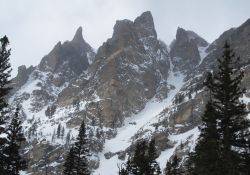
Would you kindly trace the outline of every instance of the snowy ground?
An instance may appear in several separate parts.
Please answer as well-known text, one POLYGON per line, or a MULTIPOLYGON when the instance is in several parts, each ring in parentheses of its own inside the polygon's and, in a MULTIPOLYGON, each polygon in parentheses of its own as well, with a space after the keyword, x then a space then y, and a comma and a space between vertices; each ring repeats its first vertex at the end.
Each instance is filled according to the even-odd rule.
POLYGON ((206 52, 206 50, 209 46, 209 45, 204 47, 200 47, 198 48, 200 56, 201 59, 199 64, 197 65, 200 65, 204 59, 208 54, 208 52, 206 52))
POLYGON ((30 175, 30 173, 28 173, 25 171, 20 171, 20 173, 19 171, 20 175, 30 175))
POLYGON ((158 161, 161 168, 162 169, 164 169, 166 165, 166 163, 169 159, 174 153, 176 148, 183 143, 188 140, 189 140, 189 147, 191 151, 194 149, 196 141, 197 140, 199 135, 199 131, 198 127, 195 127, 195 128, 191 130, 181 134, 175 135, 171 135, 170 134, 169 139, 176 144, 175 145, 173 148, 169 149, 166 150, 162 152, 160 156, 158 157, 157 161, 158 161))
MULTIPOLYGON (((116 137, 112 139, 106 141, 103 152, 99 154, 100 160, 100 165, 98 169, 94 172, 94 175, 116 175, 118 171, 118 167, 122 162, 122 161, 118 159, 117 155, 107 160, 104 156, 105 153, 110 152, 115 152, 123 150, 130 146, 131 142, 131 137, 135 135, 139 129, 140 129, 150 122, 150 121, 154 120, 157 115, 164 109, 172 104, 172 100, 173 98, 183 85, 183 75, 179 74, 180 73, 175 74, 171 73, 169 79, 168 78, 168 83, 174 85, 175 89, 171 91, 168 95, 168 98, 167 98, 161 102, 157 102, 154 98, 147 103, 145 107, 140 113, 136 114, 133 116, 128 118, 125 122, 124 126, 118 129, 118 133, 116 137), (137 123, 134 125, 128 123, 130 123, 137 123)), ((161 158, 162 160, 165 158, 161 158)))
MULTIPOLYGON (((244 95, 242 99, 240 100, 244 100, 242 101, 246 104, 250 103, 250 98, 249 98, 244 95)), ((250 114, 248 114, 247 118, 250 120, 250 114)))

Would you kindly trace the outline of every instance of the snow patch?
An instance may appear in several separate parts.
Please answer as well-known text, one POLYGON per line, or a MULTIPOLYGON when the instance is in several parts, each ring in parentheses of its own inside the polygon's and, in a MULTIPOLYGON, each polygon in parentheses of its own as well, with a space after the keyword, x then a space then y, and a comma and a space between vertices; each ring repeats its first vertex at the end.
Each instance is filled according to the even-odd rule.
POLYGON ((208 51, 207 53, 206 50, 209 46, 210 45, 203 47, 198 47, 198 49, 200 56, 201 59, 199 64, 197 65, 199 65, 203 62, 204 58, 208 55, 208 51))

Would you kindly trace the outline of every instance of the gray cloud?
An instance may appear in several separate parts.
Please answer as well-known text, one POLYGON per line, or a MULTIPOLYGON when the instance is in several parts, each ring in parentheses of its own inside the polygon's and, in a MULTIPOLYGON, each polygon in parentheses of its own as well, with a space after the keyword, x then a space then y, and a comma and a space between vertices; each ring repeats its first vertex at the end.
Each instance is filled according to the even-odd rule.
POLYGON ((250 17, 250 0, 213 0, 207 1, 203 0, 0 0, 0 36, 5 34, 10 37, 12 51, 12 55, 11 59, 15 75, 17 66, 24 64, 27 65, 37 65, 43 56, 49 52, 55 44, 59 41, 71 40, 78 26, 83 26, 83 34, 85 39, 96 49, 108 38, 112 35, 112 31, 116 20, 121 19, 133 19, 144 11, 149 10, 152 12, 154 19, 158 37, 168 44, 174 39, 176 30, 178 26, 195 31, 210 42, 217 38, 222 32, 232 27, 238 26, 250 17))

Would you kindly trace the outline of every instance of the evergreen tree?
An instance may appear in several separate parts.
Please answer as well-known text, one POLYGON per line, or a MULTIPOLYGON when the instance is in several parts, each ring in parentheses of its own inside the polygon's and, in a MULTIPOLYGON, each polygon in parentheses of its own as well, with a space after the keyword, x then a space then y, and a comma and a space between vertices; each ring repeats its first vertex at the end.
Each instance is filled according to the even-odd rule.
POLYGON ((156 160, 157 156, 157 154, 155 144, 155 140, 153 139, 149 142, 148 153, 148 168, 147 172, 151 175, 151 174, 154 175, 160 175, 161 173, 161 171, 159 165, 156 160))
POLYGON ((75 169, 75 152, 74 147, 71 147, 69 152, 66 158, 66 160, 64 164, 64 172, 63 170, 64 175, 77 175, 75 169))
POLYGON ((74 145, 71 149, 67 157, 65 164, 65 171, 67 174, 84 175, 90 175, 90 173, 88 165, 88 161, 87 157, 89 156, 88 143, 88 142, 86 134, 86 130, 84 121, 83 121, 80 127, 78 136, 74 145), (69 160, 73 162, 74 164, 74 166, 68 167, 69 162, 68 162, 69 160))
POLYGON ((238 66, 239 64, 239 58, 236 58, 228 43, 225 43, 223 55, 221 59, 218 59, 219 64, 218 71, 214 75, 211 82, 208 84, 208 88, 211 90, 213 99, 217 113, 218 119, 219 121, 218 126, 220 134, 221 146, 221 174, 235 175, 245 173, 242 171, 248 167, 246 166, 241 166, 245 163, 243 150, 247 149, 247 137, 249 137, 249 130, 250 124, 246 117, 247 112, 245 104, 238 99, 242 97, 245 90, 240 87, 243 76, 243 71, 239 70, 238 66))
MULTIPOLYGON (((0 111, 3 112, 3 109, 7 107, 8 104, 7 103, 5 98, 11 89, 11 88, 7 86, 10 84, 9 77, 10 79, 11 66, 9 62, 10 50, 11 49, 7 49, 9 42, 8 38, 5 35, 4 37, 0 39, 0 111)), ((1 119, 0 121, 3 122, 3 116, 1 115, 0 119, 1 119)))
POLYGON ((146 172, 148 168, 147 167, 147 160, 146 153, 148 149, 148 146, 146 141, 144 140, 140 141, 136 144, 134 155, 131 158, 129 162, 130 172, 131 174, 136 175, 144 175, 146 172))
POLYGON ((70 131, 69 131, 66 136, 65 146, 66 148, 70 145, 70 141, 71 137, 70 131))
POLYGON ((75 169, 75 152, 74 147, 71 147, 69 152, 66 158, 66 160, 64 164, 64 171, 63 171, 65 175, 77 175, 75 169))
POLYGON ((65 132, 65 128, 63 126, 61 133, 61 139, 63 140, 65 132))
POLYGON ((76 155, 75 160, 77 175, 89 175, 90 173, 88 166, 88 161, 87 157, 89 156, 88 143, 87 138, 85 125, 84 120, 81 125, 79 130, 79 134, 77 138, 76 137, 77 141, 75 143, 75 149, 76 155))
POLYGON ((61 132, 61 125, 60 122, 57 128, 57 138, 60 138, 61 132))
POLYGON ((210 100, 206 106, 205 112, 202 118, 203 122, 201 129, 201 134, 198 140, 198 143, 195 149, 195 152, 191 154, 189 162, 190 174, 219 175, 223 174, 230 175, 244 175, 250 174, 245 172, 249 166, 247 158, 249 155, 249 147, 246 139, 250 136, 249 133, 250 124, 246 117, 247 112, 246 109, 246 105, 238 99, 242 97, 245 90, 240 87, 243 76, 243 72, 237 68, 239 60, 235 58, 235 55, 227 42, 224 47, 224 50, 222 58, 218 59, 219 66, 217 71, 213 74, 208 74, 206 85, 210 91, 210 100))
POLYGON ((22 170, 26 169, 27 165, 27 162, 21 156, 19 152, 21 147, 22 142, 26 141, 25 140, 25 138, 22 132, 22 128, 20 119, 19 118, 19 108, 16 108, 16 110, 14 116, 8 129, 7 136, 7 145, 4 150, 4 154, 6 155, 7 159, 7 173, 13 175, 19 175, 19 171, 22 170))
POLYGON ((51 142, 53 143, 55 140, 55 130, 54 130, 52 135, 51 142))
POLYGON ((180 158, 177 157, 177 155, 174 155, 173 160, 168 161, 166 165, 165 171, 165 175, 181 175, 182 173, 182 171, 180 169, 180 158))
POLYGON ((250 174, 250 165, 249 167, 250 163, 250 138, 248 138, 248 147, 249 148, 245 149, 244 156, 245 161, 244 162, 242 165, 242 168, 246 168, 242 170, 244 170, 244 174, 248 174, 246 175, 250 174))
POLYGON ((200 128, 200 132, 201 132, 194 152, 190 154, 189 163, 190 166, 193 167, 192 174, 213 175, 219 175, 221 167, 220 162, 220 143, 219 132, 217 128, 217 115, 212 103, 211 101, 207 103, 205 111, 203 116, 202 117, 202 124, 200 128))
POLYGON ((119 170, 119 175, 129 175, 129 171, 127 165, 128 164, 122 164, 119 168, 118 166, 119 170))
POLYGON ((119 171, 119 174, 123 174, 140 175, 157 175, 161 174, 160 168, 157 162, 156 161, 157 156, 156 152, 155 141, 153 138, 148 145, 147 140, 142 140, 137 142, 134 153, 128 160, 126 164, 126 166, 121 167, 119 171))
POLYGON ((6 161, 5 163, 6 158, 4 152, 3 154, 4 147, 6 143, 6 138, 2 137, 1 136, 5 131, 5 126, 4 128, 5 123, 5 119, 7 103, 5 99, 6 95, 9 93, 10 89, 8 86, 10 82, 9 79, 11 70, 9 60, 10 53, 10 49, 7 49, 7 47, 9 43, 8 39, 5 35, 4 37, 0 39, 0 168, 0 172, 4 172, 4 170, 6 167, 6 161))

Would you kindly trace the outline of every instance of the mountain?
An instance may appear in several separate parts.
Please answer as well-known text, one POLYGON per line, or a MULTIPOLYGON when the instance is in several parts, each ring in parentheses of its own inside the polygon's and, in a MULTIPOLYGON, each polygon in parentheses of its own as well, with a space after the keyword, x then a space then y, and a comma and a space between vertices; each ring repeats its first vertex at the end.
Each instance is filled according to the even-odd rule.
POLYGON ((188 152, 193 149, 199 134, 200 115, 202 114, 207 95, 203 87, 203 82, 206 71, 210 71, 216 69, 216 60, 221 54, 221 48, 226 40, 230 41, 237 55, 241 56, 242 60, 240 66, 246 73, 242 84, 247 88, 247 94, 243 98, 248 104, 250 100, 250 66, 249 61, 250 39, 250 24, 249 20, 239 27, 226 31, 216 40, 210 44, 193 31, 177 28, 176 39, 170 44, 170 51, 164 42, 159 40, 155 29, 152 14, 148 11, 143 13, 133 21, 127 20, 118 20, 113 29, 113 35, 102 44, 95 53, 92 48, 82 37, 82 27, 78 28, 72 40, 56 44, 49 54, 43 57, 39 65, 32 67, 19 66, 18 75, 13 80, 13 90, 9 99, 12 106, 21 105, 22 123, 27 140, 21 152, 30 160, 27 172, 36 175, 43 175, 47 166, 51 174, 62 175, 62 166, 67 152, 70 146, 75 141, 82 119, 86 123, 87 133, 90 145, 91 156, 89 158, 91 168, 96 175, 116 175, 118 170, 117 166, 126 160, 133 151, 135 142, 143 138, 148 140, 152 138, 156 139, 157 152, 159 156, 157 160, 163 170, 167 161, 175 152, 184 159, 188 152), (46 165, 42 160, 46 154, 48 158, 46 165))

